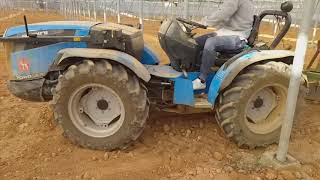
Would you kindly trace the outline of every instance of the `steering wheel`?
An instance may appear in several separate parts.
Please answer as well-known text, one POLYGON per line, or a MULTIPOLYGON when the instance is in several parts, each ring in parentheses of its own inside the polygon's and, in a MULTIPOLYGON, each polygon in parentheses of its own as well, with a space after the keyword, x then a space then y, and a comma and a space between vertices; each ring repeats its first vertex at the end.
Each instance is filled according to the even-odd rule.
POLYGON ((175 19, 183 23, 188 24, 195 27, 204 29, 208 29, 206 28, 209 27, 202 24, 192 21, 182 18, 179 17, 175 19))

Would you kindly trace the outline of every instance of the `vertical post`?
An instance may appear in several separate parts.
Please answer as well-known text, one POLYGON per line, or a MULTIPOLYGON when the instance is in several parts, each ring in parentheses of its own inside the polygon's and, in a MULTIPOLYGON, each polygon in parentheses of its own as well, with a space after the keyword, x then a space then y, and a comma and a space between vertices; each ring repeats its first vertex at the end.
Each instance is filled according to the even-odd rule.
POLYGON ((118 0, 117 3, 117 23, 120 23, 121 21, 120 7, 120 0, 118 0))
POLYGON ((300 31, 298 35, 296 49, 291 75, 287 99, 286 110, 282 126, 279 144, 276 159, 281 162, 285 162, 287 158, 287 155, 289 143, 292 127, 296 106, 299 90, 303 68, 308 42, 308 33, 311 28, 312 16, 313 18, 315 0, 308 0, 304 2, 304 10, 302 15, 303 19, 301 22, 300 31))
POLYGON ((81 4, 82 10, 83 12, 82 13, 84 18, 86 19, 86 9, 85 4, 87 3, 83 2, 81 4))
POLYGON ((96 8, 96 0, 93 0, 94 6, 94 20, 97 21, 97 17, 96 8))
POLYGON ((107 21, 106 17, 107 19, 106 14, 106 4, 107 4, 106 0, 102 3, 105 3, 103 5, 104 19, 104 23, 108 22, 107 21))
POLYGON ((90 0, 88 0, 87 5, 88 3, 88 12, 89 20, 91 20, 91 9, 90 2, 91 4, 90 0))
POLYGON ((46 13, 48 13, 48 0, 46 0, 45 4, 46 3, 45 9, 46 7, 46 13))
POLYGON ((319 22, 320 16, 319 3, 316 8, 317 9, 315 13, 315 23, 313 33, 312 40, 312 44, 315 45, 316 43, 315 44, 315 39, 318 29, 319 22))
POLYGON ((144 0, 140 0, 140 7, 139 16, 139 20, 140 26, 143 31, 144 27, 144 23, 143 21, 144 19, 144 15, 143 17, 144 13, 143 12, 144 0))
POLYGON ((81 1, 77 1, 78 13, 78 19, 81 19, 81 1))
POLYGON ((189 11, 189 0, 184 0, 184 10, 183 17, 186 19, 188 19, 189 13, 188 15, 189 11))

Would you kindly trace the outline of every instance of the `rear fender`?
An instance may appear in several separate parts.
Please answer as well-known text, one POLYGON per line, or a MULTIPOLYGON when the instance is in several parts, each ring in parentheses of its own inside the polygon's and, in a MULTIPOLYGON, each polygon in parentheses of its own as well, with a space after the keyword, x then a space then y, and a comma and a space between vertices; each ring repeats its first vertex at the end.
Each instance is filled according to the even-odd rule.
POLYGON ((211 104, 215 104, 216 99, 221 91, 228 87, 238 74, 244 69, 250 65, 251 65, 258 62, 269 61, 282 61, 289 64, 292 64, 294 55, 294 52, 285 50, 265 50, 263 51, 255 51, 249 52, 249 53, 242 56, 227 66, 224 64, 218 71, 212 81, 209 89, 208 96, 208 100, 211 104))
POLYGON ((120 51, 108 49, 77 48, 68 48, 59 51, 57 57, 54 62, 50 69, 50 71, 54 71, 59 70, 66 67, 66 65, 75 64, 74 59, 78 58, 99 59, 107 59, 121 64, 133 71, 136 75, 144 81, 147 82, 150 80, 151 76, 150 74, 143 64, 140 63, 137 59, 130 55, 126 53, 120 51))

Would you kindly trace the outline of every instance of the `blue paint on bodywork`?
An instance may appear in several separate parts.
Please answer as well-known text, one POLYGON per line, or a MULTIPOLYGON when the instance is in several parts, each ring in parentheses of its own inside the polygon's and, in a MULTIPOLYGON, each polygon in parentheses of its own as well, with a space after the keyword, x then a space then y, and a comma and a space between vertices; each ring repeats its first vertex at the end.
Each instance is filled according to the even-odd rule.
MULTIPOLYGON (((84 36, 89 34, 91 26, 87 25, 63 24, 43 24, 45 25, 39 24, 29 24, 28 27, 30 32, 37 31, 56 30, 76 30, 76 34, 74 35, 80 36, 84 36)), ((8 37, 13 36, 19 34, 25 33, 25 26, 16 26, 18 27, 14 27, 10 28, 5 32, 4 37, 8 37)))
POLYGON ((209 88, 208 96, 208 100, 211 104, 215 104, 215 102, 220 92, 220 88, 222 84, 225 79, 229 74, 232 70, 240 64, 247 60, 252 58, 256 53, 256 51, 249 53, 241 57, 231 64, 230 64, 226 69, 224 64, 221 68, 220 66, 220 68, 212 80, 211 84, 209 88))
POLYGON ((13 76, 17 79, 26 79, 40 77, 46 74, 47 73, 49 68, 52 64, 57 54, 61 49, 70 48, 86 48, 87 44, 83 42, 63 42, 37 48, 27 50, 23 51, 19 51, 11 54, 11 58, 12 62, 11 63, 13 76), (22 71, 20 65, 21 67, 21 61, 23 61, 23 63, 26 63, 28 67, 27 67, 25 71, 22 71))
POLYGON ((192 81, 197 78, 199 77, 200 73, 198 72, 188 72, 188 78, 186 79, 183 75, 177 78, 172 79, 174 82, 174 104, 180 104, 185 105, 194 106, 194 101, 195 103, 194 96, 196 94, 200 94, 204 93, 207 94, 209 90, 209 88, 213 78, 214 78, 215 73, 210 73, 206 81, 207 82, 206 87, 208 87, 204 90, 198 90, 194 91, 192 85, 192 81))
POLYGON ((193 106, 194 104, 194 93, 192 85, 192 80, 183 78, 177 78, 174 82, 174 104, 179 104, 193 106))
POLYGON ((154 65, 159 64, 160 61, 156 54, 152 51, 150 47, 146 46, 144 46, 144 50, 142 58, 141 63, 147 65, 154 65))

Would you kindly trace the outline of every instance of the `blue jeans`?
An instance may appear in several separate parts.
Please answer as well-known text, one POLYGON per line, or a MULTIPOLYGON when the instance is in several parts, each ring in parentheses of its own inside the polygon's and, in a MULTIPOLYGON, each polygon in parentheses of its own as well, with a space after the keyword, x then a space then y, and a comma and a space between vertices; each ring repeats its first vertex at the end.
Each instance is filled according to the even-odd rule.
POLYGON ((212 34, 207 34, 196 38, 197 43, 203 48, 200 71, 201 73, 199 77, 202 80, 206 80, 207 77, 210 71, 210 68, 215 65, 215 62, 217 58, 217 53, 219 52, 220 53, 234 51, 242 50, 245 46, 246 45, 246 41, 245 40, 241 40, 239 36, 215 36, 214 33, 210 33, 212 34))

